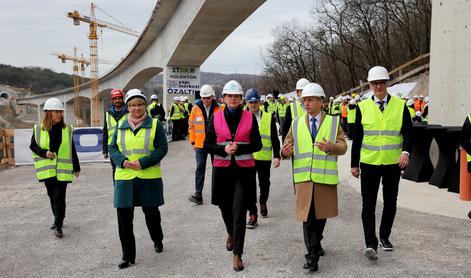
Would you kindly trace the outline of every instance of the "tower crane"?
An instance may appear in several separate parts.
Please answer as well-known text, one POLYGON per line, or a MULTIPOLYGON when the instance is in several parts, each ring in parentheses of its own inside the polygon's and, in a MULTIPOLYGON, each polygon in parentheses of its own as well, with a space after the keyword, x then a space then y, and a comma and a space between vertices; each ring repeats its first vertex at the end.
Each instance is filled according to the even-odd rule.
MULTIPOLYGON (((77 127, 82 125, 80 121, 81 117, 80 114, 81 110, 80 109, 79 88, 80 82, 79 78, 85 78, 85 66, 90 66, 90 59, 84 58, 82 53, 82 57, 77 57, 77 49, 75 46, 74 49, 73 56, 62 53, 56 52, 52 52, 52 56, 53 55, 57 56, 64 64, 68 60, 74 62, 73 69, 74 95, 74 107, 75 123, 77 127), (78 74, 79 66, 81 71, 81 75, 78 74)), ((117 64, 115 62, 99 59, 97 63, 108 64, 117 64)))
POLYGON ((139 37, 140 33, 129 28, 99 20, 96 19, 95 12, 96 5, 92 1, 90 8, 90 16, 84 16, 75 10, 72 12, 67 13, 67 17, 72 18, 73 20, 73 24, 77 26, 82 21, 89 24, 89 30, 90 60, 91 87, 92 103, 92 126, 100 126, 99 95, 99 86, 98 63, 98 52, 97 43, 98 37, 97 32, 97 28, 106 28, 120 32, 137 37, 139 37))

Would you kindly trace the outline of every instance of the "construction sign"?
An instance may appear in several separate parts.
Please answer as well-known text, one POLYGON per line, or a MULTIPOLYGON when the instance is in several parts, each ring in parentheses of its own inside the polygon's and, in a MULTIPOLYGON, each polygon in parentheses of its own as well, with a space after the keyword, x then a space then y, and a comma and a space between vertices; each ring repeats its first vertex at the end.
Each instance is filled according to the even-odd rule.
POLYGON ((199 67, 172 66, 167 66, 165 73, 165 77, 166 91, 168 94, 185 95, 194 95, 196 91, 199 91, 200 87, 200 71, 199 67))

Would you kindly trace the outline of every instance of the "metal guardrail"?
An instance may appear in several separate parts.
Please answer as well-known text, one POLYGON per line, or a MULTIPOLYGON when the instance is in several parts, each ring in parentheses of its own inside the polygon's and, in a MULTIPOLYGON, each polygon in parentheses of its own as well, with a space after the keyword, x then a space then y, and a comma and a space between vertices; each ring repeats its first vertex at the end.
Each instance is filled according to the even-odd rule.
MULTIPOLYGON (((391 78, 389 85, 393 85, 413 76, 417 75, 429 69, 429 63, 430 53, 426 53, 390 71, 389 74, 391 78)), ((361 93, 369 89, 369 83, 360 81, 360 85, 347 91, 342 92, 340 95, 349 95, 354 92, 361 93)))

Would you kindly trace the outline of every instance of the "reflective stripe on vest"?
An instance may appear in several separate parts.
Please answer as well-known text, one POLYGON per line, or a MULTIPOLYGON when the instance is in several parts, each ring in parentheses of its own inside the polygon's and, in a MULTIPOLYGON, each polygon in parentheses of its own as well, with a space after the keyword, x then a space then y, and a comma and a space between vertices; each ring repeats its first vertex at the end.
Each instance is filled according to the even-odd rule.
POLYGON ((403 139, 400 131, 402 127, 402 121, 404 110, 404 102, 396 97, 392 96, 382 114, 375 102, 370 98, 358 104, 362 115, 362 122, 364 133, 360 155, 360 162, 375 165, 386 165, 397 164, 402 151, 402 147, 403 139))
MULTIPOLYGON (((158 119, 152 119, 152 126, 149 128, 140 128, 135 136, 133 132, 130 128, 118 128, 119 133, 116 140, 116 143, 120 152, 131 162, 133 162, 149 155, 155 150, 154 145, 154 141, 157 124, 158 119)), ((160 164, 157 164, 141 170, 137 170, 126 168, 116 167, 115 180, 131 180, 135 178, 146 179, 154 179, 161 178, 160 164)))
MULTIPOLYGON (((242 114, 236 133, 234 137, 234 141, 238 144, 250 144, 250 135, 252 127, 252 113, 248 111, 242 110, 242 114)), ((216 136, 216 141, 219 146, 224 146, 232 142, 232 136, 224 116, 224 113, 216 113, 213 117, 214 121, 214 125, 216 136)), ((252 154, 245 154, 243 155, 235 155, 235 161, 239 167, 255 167, 255 161, 252 154)), ((214 156, 213 167, 229 167, 231 162, 231 156, 228 155, 224 157, 222 156, 216 155, 214 156)))
MULTIPOLYGON (((198 148, 203 148, 204 144, 205 136, 205 127, 204 114, 202 114, 207 112, 203 111, 198 105, 195 105, 192 110, 189 119, 189 139, 191 143, 194 143, 194 146, 198 148)), ((215 106, 213 114, 219 113, 219 106, 215 106)))
POLYGON ((113 137, 116 126, 116 124, 120 125, 125 117, 123 116, 125 115, 124 113, 118 121, 118 123, 115 119, 108 111, 106 114, 107 128, 108 136, 108 140, 107 144, 110 145, 111 143, 112 137, 113 137))
MULTIPOLYGON (((53 177, 57 177, 57 180, 71 182, 73 179, 72 146, 73 126, 67 126, 62 129, 62 137, 58 152, 53 159, 44 158, 33 153, 34 167, 35 167, 38 180, 41 180, 53 177)), ((48 150, 50 142, 49 133, 47 130, 42 129, 40 125, 35 125, 33 129, 34 135, 37 145, 43 149, 48 150)))
MULTIPOLYGON (((311 181, 324 184, 337 185, 339 181, 338 175, 337 156, 329 155, 322 151, 317 146, 313 146, 313 144, 310 131, 304 117, 294 119, 292 126, 293 130, 294 150, 293 173, 295 183, 311 181)), ((320 127, 317 135, 314 141, 321 141, 325 138, 329 138, 329 141, 335 143, 337 139, 337 132, 340 120, 338 116, 334 116, 326 115, 320 127)))
POLYGON ((272 152, 271 131, 271 127, 272 115, 273 114, 264 112, 261 117, 259 125, 259 129, 261 137, 262 144, 262 148, 260 151, 253 153, 254 159, 257 160, 270 161, 272 157, 272 152))
POLYGON ((303 107, 297 98, 294 102, 290 103, 290 106, 292 119, 303 116, 305 113, 304 105, 303 107))
POLYGON ((356 115, 356 105, 355 108, 352 109, 348 108, 347 121, 348 124, 352 124, 355 123, 356 115))

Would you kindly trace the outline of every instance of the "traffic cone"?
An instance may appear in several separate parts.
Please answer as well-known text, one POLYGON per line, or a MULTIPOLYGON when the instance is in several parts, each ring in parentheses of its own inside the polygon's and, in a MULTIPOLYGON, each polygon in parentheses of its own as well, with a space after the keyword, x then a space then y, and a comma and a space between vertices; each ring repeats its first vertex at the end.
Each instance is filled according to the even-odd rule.
POLYGON ((471 173, 468 172, 467 165, 467 160, 466 151, 463 149, 461 149, 460 173, 460 200, 467 201, 471 201, 471 173))

